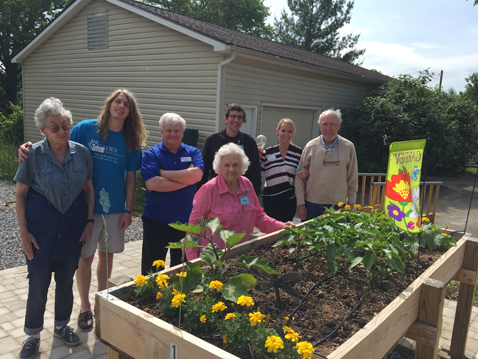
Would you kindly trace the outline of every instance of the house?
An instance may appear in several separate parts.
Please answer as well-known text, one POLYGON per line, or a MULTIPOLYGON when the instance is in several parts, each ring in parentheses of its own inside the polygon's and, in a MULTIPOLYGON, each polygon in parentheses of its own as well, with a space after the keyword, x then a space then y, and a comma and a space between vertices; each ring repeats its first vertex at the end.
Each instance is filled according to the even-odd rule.
POLYGON ((253 136, 262 133, 269 138, 268 146, 276 142, 275 126, 282 117, 294 119, 298 129, 294 142, 302 147, 319 133, 317 121, 320 112, 330 107, 345 108, 359 104, 368 95, 368 90, 377 88, 381 83, 391 80, 388 76, 322 55, 309 52, 167 11, 132 0, 75 0, 14 58, 13 62, 22 63, 25 128, 25 138, 34 142, 42 138, 33 121, 34 111, 45 98, 52 96, 59 97, 72 112, 75 123, 85 119, 97 118, 106 97, 116 88, 127 88, 134 92, 145 123, 150 133, 148 147, 161 141, 157 121, 164 112, 176 112, 186 119, 188 128, 199 130, 198 148, 202 149, 205 137, 224 128, 223 116, 229 103, 238 102, 246 108, 247 120, 242 129, 253 136))

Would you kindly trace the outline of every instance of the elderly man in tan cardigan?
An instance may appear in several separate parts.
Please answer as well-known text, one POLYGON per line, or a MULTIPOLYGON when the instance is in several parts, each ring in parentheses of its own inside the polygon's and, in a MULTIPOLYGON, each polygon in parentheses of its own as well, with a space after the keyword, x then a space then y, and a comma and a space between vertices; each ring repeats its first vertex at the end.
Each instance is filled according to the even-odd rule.
POLYGON ((358 187, 358 168, 355 148, 352 142, 338 135, 342 122, 340 110, 328 109, 319 116, 319 125, 322 135, 308 142, 303 151, 299 165, 303 169, 309 169, 309 178, 301 178, 298 174, 295 186, 298 207, 297 214, 300 219, 307 220, 314 218, 324 213, 325 209, 335 206, 342 201, 351 205, 355 204, 358 187))

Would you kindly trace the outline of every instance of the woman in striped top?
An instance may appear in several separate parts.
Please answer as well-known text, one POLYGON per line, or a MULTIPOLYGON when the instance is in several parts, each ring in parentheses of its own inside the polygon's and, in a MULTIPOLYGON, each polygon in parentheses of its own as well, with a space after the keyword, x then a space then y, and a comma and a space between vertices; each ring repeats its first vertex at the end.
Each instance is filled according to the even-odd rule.
POLYGON ((266 177, 266 181, 264 186, 263 201, 264 209, 268 216, 283 222, 290 221, 294 218, 296 211, 295 184, 295 176, 298 175, 303 178, 307 178, 309 174, 307 168, 297 172, 300 158, 302 153, 302 149, 292 144, 291 141, 297 131, 294 123, 291 119, 285 118, 280 120, 276 130, 279 140, 277 145, 267 148, 261 155, 261 168, 262 172, 266 177))

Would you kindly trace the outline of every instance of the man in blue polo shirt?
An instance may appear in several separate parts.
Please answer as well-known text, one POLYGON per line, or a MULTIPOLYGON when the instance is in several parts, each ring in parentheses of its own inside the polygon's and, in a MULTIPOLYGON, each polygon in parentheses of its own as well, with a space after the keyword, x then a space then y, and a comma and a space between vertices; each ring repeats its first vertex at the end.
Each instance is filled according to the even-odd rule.
MULTIPOLYGON (((173 228, 168 225, 177 221, 187 224, 192 208, 193 199, 196 192, 196 183, 200 181, 203 175, 204 165, 201 153, 197 148, 183 144, 182 140, 186 124, 185 120, 175 113, 166 113, 159 119, 159 125, 162 138, 162 142, 148 149, 143 156, 141 171, 142 177, 148 191, 146 197, 143 219, 142 275, 147 275, 150 270, 157 271, 151 264, 158 259, 165 260, 168 242, 178 242, 186 234, 173 228)), ((174 266, 181 263, 181 249, 173 249, 170 254, 171 258, 170 266, 174 266)))

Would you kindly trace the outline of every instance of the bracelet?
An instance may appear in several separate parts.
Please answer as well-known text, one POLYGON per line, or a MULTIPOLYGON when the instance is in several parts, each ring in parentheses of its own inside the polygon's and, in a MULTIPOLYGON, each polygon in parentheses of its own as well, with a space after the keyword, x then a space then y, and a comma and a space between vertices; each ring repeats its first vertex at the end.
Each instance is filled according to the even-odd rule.
POLYGON ((89 223, 87 222, 94 223, 94 219, 87 219, 88 220, 85 222, 89 223))
POLYGON ((125 209, 124 212, 125 213, 127 213, 131 215, 132 213, 129 211, 125 209))

